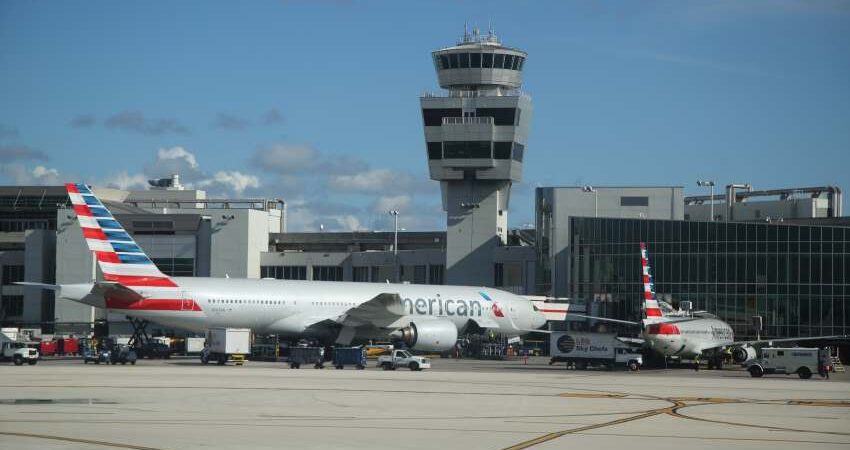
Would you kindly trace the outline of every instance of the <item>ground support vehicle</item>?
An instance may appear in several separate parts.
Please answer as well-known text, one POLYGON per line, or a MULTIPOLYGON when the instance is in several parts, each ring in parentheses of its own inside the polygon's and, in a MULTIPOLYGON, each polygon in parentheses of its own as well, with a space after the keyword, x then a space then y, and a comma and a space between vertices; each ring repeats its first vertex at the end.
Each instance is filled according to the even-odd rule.
POLYGON ((89 347, 83 350, 83 354, 84 364, 91 362, 98 364, 102 363, 107 364, 111 361, 111 352, 107 349, 103 349, 99 350, 95 348, 89 347))
POLYGON ((4 341, 2 344, 2 358, 6 361, 11 361, 18 366, 25 364, 34 365, 37 363, 40 356, 38 350, 34 348, 34 344, 29 344, 24 342, 4 341))
POLYGON ((393 350, 391 354, 387 355, 383 355, 378 358, 377 365, 385 370, 394 370, 400 367, 406 367, 413 371, 418 371, 424 369, 429 369, 431 366, 430 361, 427 357, 416 356, 411 354, 405 350, 393 350))
POLYGON ((819 372, 820 357, 820 350, 816 348, 806 348, 799 347, 795 348, 762 348, 760 357, 756 359, 748 361, 745 365, 751 376, 756 378, 761 377, 766 374, 786 374, 784 375, 796 374, 802 379, 807 379, 811 378, 812 374, 819 372))
POLYGON ((566 332, 556 332, 551 334, 550 349, 550 365, 559 362, 566 362, 568 366, 572 366, 578 369, 584 369, 592 365, 600 366, 610 369, 617 367, 624 367, 632 371, 638 371, 643 364, 642 356, 637 349, 617 339, 616 333, 566 332))
POLYGON ((172 352, 170 346, 160 342, 152 341, 148 341, 135 348, 135 350, 139 358, 160 359, 169 359, 172 352))
POLYGON ((358 370, 365 369, 367 352, 363 347, 335 347, 333 350, 333 364, 335 368, 340 370, 344 368, 345 365, 355 365, 358 370))
POLYGON ((120 364, 125 365, 128 363, 135 365, 137 360, 137 356, 134 350, 129 345, 115 344, 110 353, 110 361, 112 365, 120 364))
POLYGON ((290 350, 289 360, 290 368, 297 369, 303 364, 312 364, 317 369, 322 369, 324 366, 324 347, 312 347, 298 346, 296 347, 291 347, 290 350))
POLYGON ((250 354, 251 330, 246 328, 210 328, 207 333, 206 345, 200 356, 201 361, 204 365, 214 360, 218 365, 223 365, 232 360, 236 365, 242 365, 245 360, 245 355, 250 354))

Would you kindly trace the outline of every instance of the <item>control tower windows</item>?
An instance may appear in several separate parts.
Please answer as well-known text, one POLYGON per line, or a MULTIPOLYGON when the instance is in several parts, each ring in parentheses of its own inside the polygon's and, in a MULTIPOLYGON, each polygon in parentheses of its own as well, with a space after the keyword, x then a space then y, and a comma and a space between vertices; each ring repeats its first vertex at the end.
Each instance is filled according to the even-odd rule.
POLYGON ((505 59, 504 68, 507 69, 513 69, 514 67, 514 59, 515 59, 514 55, 505 55, 505 59))
POLYGON ((469 54, 467 53, 462 53, 460 54, 459 55, 459 68, 468 68, 469 66, 469 54))
POLYGON ((442 142, 426 142, 427 146, 428 158, 430 160, 437 160, 442 159, 442 142))
POLYGON ((443 155, 445 159, 491 159, 491 141, 445 141, 443 147, 443 155))
POLYGON ((481 54, 479 53, 471 53, 470 56, 470 66, 473 68, 480 68, 481 66, 481 54))
POLYGON ((494 142, 494 159, 499 159, 506 160, 511 158, 511 152, 512 142, 494 142))
POLYGON ((494 55, 494 68, 498 68, 500 69, 504 67, 505 54, 498 53, 494 55))
POLYGON ((454 69, 458 68, 458 54, 454 53, 449 55, 450 69, 454 69))
POLYGON ((521 144, 517 143, 513 143, 513 157, 512 159, 522 164, 524 152, 524 146, 521 144))
POLYGON ((485 68, 492 68, 493 66, 493 54, 489 53, 483 53, 482 56, 482 67, 485 68))
POLYGON ((517 116, 515 108, 477 108, 477 116, 482 117, 494 117, 494 125, 508 125, 510 126, 515 125, 517 116))
POLYGON ((443 69, 448 69, 449 67, 449 60, 448 55, 441 55, 439 56, 440 62, 440 68, 443 69))
POLYGON ((441 126, 443 117, 462 117, 462 110, 459 108, 430 108, 426 109, 423 109, 424 126, 441 126))
POLYGON ((523 69, 525 58, 523 57, 519 57, 519 63, 517 69, 517 70, 521 71, 523 69))

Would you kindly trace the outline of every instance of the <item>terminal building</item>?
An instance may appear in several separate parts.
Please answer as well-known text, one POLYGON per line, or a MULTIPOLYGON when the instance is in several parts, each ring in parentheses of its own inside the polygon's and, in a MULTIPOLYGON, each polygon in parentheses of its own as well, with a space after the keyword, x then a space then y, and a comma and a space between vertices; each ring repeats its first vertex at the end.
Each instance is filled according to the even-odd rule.
MULTIPOLYGON (((835 187, 792 188, 757 191, 748 185, 730 184, 723 193, 686 197, 683 186, 557 186, 536 188, 534 229, 510 230, 507 225, 511 186, 521 181, 529 134, 532 106, 530 97, 520 90, 527 53, 504 45, 491 33, 484 36, 473 30, 453 45, 431 53, 441 91, 420 97, 425 142, 423 156, 432 180, 440 183, 446 226, 445 230, 390 232, 356 231, 342 233, 292 232, 286 228, 286 202, 277 198, 209 199, 204 191, 184 188, 177 177, 155 180, 148 190, 124 191, 94 187, 95 191, 164 273, 176 276, 199 276, 491 286, 522 294, 554 298, 587 308, 587 313, 634 321, 641 313, 638 242, 648 243, 659 297, 675 305, 684 300, 731 323, 738 338, 756 337, 750 325, 750 316, 762 315, 765 327, 760 334, 769 337, 850 334, 850 219, 842 216, 842 191, 835 187)), ((88 282, 98 275, 62 186, 4 186, 0 194, 0 325, 39 328, 46 333, 87 333, 95 321, 107 321, 113 333, 130 333, 127 318, 68 301, 56 301, 50 292, 16 286, 15 281, 54 283, 88 282)))

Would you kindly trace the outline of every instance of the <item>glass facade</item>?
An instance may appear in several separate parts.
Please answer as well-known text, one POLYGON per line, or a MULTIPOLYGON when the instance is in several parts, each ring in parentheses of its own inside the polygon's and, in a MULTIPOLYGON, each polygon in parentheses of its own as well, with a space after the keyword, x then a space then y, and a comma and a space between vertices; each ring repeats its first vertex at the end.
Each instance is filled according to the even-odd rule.
POLYGON ((646 242, 658 297, 676 307, 680 301, 692 301, 694 310, 708 311, 733 326, 737 339, 755 337, 755 331, 750 325, 752 316, 761 315, 764 322, 762 337, 790 337, 849 334, 850 325, 850 227, 723 222, 706 222, 570 217, 570 290, 574 298, 583 300, 600 315, 627 320, 639 320, 642 294, 639 242, 646 242))

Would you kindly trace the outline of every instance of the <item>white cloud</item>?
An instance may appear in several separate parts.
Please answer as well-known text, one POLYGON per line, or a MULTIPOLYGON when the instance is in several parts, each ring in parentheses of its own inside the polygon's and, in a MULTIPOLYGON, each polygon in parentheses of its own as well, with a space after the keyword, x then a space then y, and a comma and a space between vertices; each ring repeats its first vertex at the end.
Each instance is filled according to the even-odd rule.
POLYGON ((220 171, 215 173, 212 178, 203 180, 198 183, 198 187, 206 188, 218 185, 226 188, 231 191, 241 195, 247 188, 259 188, 260 184, 259 180, 256 176, 244 174, 237 171, 220 171))
POLYGON ((385 213, 390 210, 395 210, 404 211, 408 210, 412 202, 412 198, 408 195, 402 193, 401 195, 389 196, 381 196, 374 201, 371 208, 372 212, 380 214, 381 213, 385 213))
POLYGON ((103 184, 109 187, 124 190, 130 190, 134 189, 141 190, 147 188, 147 179, 142 173, 130 175, 127 171, 120 171, 103 181, 103 184))
POLYGON ((188 164, 190 168, 198 168, 197 161, 193 153, 186 150, 183 147, 177 146, 168 149, 164 148, 159 149, 158 154, 158 159, 163 161, 168 160, 184 160, 188 164))
POLYGON ((407 187, 410 181, 408 175, 388 169, 373 169, 358 173, 349 175, 336 175, 329 177, 329 185, 332 189, 343 192, 378 193, 402 189, 407 187))
POLYGON ((35 166, 33 169, 29 169, 22 165, 18 164, 8 164, 0 166, 0 175, 4 178, 12 180, 15 185, 58 185, 62 184, 59 178, 59 171, 54 168, 50 168, 40 165, 35 166))
POLYGON ((302 145, 276 144, 258 150, 253 156, 251 160, 252 165, 269 172, 284 174, 291 174, 308 170, 316 165, 320 156, 319 152, 310 146, 302 145))

